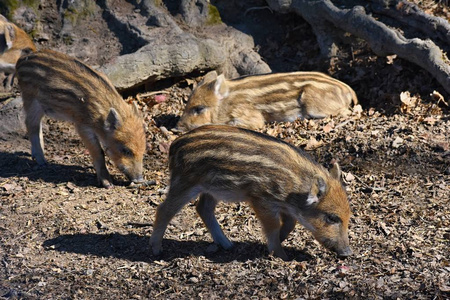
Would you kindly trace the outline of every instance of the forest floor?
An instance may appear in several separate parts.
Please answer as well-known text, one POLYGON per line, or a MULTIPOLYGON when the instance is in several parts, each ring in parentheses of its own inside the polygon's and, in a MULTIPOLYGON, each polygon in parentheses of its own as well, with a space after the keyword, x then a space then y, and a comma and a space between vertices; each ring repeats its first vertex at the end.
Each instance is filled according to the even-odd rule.
MULTIPOLYGON (((226 234, 234 243, 234 248, 226 251, 214 245, 208 232, 195 211, 193 203, 185 207, 169 225, 163 244, 165 251, 159 258, 152 255, 149 243, 156 206, 164 200, 168 185, 167 153, 170 143, 179 135, 170 131, 181 114, 196 78, 182 79, 157 86, 158 95, 145 96, 145 90, 128 95, 127 101, 136 101, 142 110, 146 121, 148 150, 144 160, 146 179, 157 181, 153 186, 130 189, 125 178, 111 163, 107 164, 117 185, 112 189, 99 189, 90 157, 71 124, 44 119, 44 136, 48 166, 40 167, 31 159, 29 142, 22 127, 0 135, 0 299, 189 299, 326 299, 449 299, 450 292, 450 113, 445 101, 449 98, 435 80, 414 65, 394 57, 378 58, 363 45, 339 59, 326 71, 353 86, 361 103, 350 117, 267 124, 262 131, 304 149, 319 162, 326 165, 333 159, 338 160, 342 168, 352 211, 350 241, 355 255, 343 260, 320 246, 306 229, 298 225, 283 245, 291 260, 285 261, 268 254, 260 224, 246 203, 218 204, 216 215, 226 234)), ((318 48, 307 24, 291 16, 286 17, 281 29, 293 33, 282 40, 271 41, 269 34, 259 53, 278 71, 314 70, 318 48)), ((15 99, 7 97, 0 102, 1 122, 17 117, 17 110, 5 111, 15 99)), ((253 12, 247 19, 257 24, 263 19, 274 18, 269 11, 253 12)))

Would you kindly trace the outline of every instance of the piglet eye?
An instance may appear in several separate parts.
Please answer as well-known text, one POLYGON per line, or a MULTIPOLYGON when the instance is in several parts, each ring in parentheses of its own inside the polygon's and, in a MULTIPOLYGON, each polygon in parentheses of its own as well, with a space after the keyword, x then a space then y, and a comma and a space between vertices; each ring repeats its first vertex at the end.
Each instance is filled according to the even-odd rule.
POLYGON ((199 106, 194 106, 191 110, 192 113, 197 115, 200 114, 204 111, 206 107, 202 105, 197 105, 199 106))
POLYGON ((340 223, 341 221, 341 220, 337 215, 333 214, 325 214, 325 222, 331 225, 332 224, 340 223))
POLYGON ((133 156, 133 152, 127 147, 123 147, 121 148, 121 152, 124 156, 128 157, 132 157, 133 156))

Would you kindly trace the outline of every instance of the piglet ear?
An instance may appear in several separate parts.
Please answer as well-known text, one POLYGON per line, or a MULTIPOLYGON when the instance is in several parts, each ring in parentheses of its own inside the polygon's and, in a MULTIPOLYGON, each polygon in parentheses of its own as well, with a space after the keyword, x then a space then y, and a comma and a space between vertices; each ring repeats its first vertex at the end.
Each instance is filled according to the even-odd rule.
POLYGON ((220 100, 228 96, 229 92, 229 88, 225 78, 223 74, 222 74, 218 76, 215 82, 214 89, 215 94, 218 99, 220 100))
POLYGON ((108 115, 106 120, 105 121, 105 129, 108 131, 114 131, 121 127, 121 124, 122 122, 120 117, 116 110, 113 108, 111 108, 108 115))
POLYGON ((342 179, 341 178, 341 174, 342 174, 339 164, 335 162, 336 163, 333 163, 332 167, 329 171, 332 177, 338 180, 342 179))
POLYGON ((6 47, 6 49, 0 49, 2 53, 3 52, 6 51, 12 48, 13 42, 15 39, 15 32, 14 28, 10 23, 9 25, 8 23, 4 25, 4 36, 6 47))
POLYGON ((217 79, 218 75, 216 71, 210 71, 204 76, 202 80, 199 84, 199 86, 203 84, 211 82, 217 79))
POLYGON ((321 197, 325 194, 327 187, 326 183, 324 179, 321 175, 316 175, 313 180, 310 191, 308 197, 305 204, 310 205, 315 204, 319 202, 321 197))

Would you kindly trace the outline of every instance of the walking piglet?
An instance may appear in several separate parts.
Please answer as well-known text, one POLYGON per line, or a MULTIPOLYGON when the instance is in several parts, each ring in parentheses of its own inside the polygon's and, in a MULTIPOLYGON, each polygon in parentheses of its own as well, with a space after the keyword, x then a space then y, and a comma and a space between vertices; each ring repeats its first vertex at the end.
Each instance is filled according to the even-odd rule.
POLYGON ((349 202, 340 180, 340 170, 337 164, 329 171, 309 158, 300 150, 284 142, 269 136, 249 130, 225 125, 211 125, 200 127, 180 137, 173 142, 169 152, 170 186, 166 200, 157 209, 151 240, 151 247, 155 255, 162 252, 162 239, 167 226, 176 213, 191 200, 200 195, 195 208, 212 235, 214 242, 229 250, 232 244, 224 234, 214 214, 214 208, 219 200, 231 202, 236 201, 246 201, 251 205, 262 225, 267 240, 268 250, 286 261, 287 256, 281 245, 293 229, 297 221, 310 230, 316 239, 327 248, 335 252, 340 256, 349 256, 352 252, 349 245, 348 228, 350 213, 349 202))
POLYGON ((16 66, 16 71, 26 114, 26 125, 32 148, 32 155, 39 165, 45 164, 43 139, 41 121, 44 115, 74 123, 77 130, 92 158, 99 182, 104 187, 109 188, 113 186, 111 178, 105 164, 104 151, 108 155, 119 169, 132 181, 138 183, 143 182, 143 158, 146 147, 145 133, 142 118, 136 106, 129 105, 125 102, 105 75, 97 72, 78 60, 56 51, 44 50, 32 53, 19 59, 16 66))

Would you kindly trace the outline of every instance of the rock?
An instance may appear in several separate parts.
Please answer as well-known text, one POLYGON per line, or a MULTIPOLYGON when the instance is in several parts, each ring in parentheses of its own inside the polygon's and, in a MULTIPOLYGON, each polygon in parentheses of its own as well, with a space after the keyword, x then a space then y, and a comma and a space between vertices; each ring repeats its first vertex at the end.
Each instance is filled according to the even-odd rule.
POLYGON ((22 100, 19 96, 18 98, 10 98, 4 102, 0 103, 0 140, 8 140, 12 134, 14 136, 21 135, 26 135, 25 119, 25 115, 23 111, 23 105, 22 100))
MULTIPOLYGON (((149 1, 143 1, 138 8, 145 12, 145 16, 140 16, 136 19, 131 19, 113 6, 105 3, 111 22, 124 31, 128 33, 129 38, 134 41, 139 48, 124 54, 103 65, 99 70, 107 75, 118 90, 125 90, 168 78, 185 76, 196 71, 207 71, 215 69, 229 78, 237 77, 243 75, 267 73, 271 72, 270 68, 254 50, 255 45, 252 37, 222 23, 217 9, 205 0, 198 0, 194 6, 190 1, 182 1, 181 5, 177 8, 166 8, 149 1), (177 9, 182 18, 176 21, 172 16, 177 9), (178 26, 181 21, 185 26, 178 26)), ((128 35, 122 32, 123 37, 128 35)))
POLYGON ((186 33, 172 37, 168 40, 162 40, 157 38, 151 43, 141 48, 137 52, 120 56, 110 63, 104 65, 99 70, 105 73, 119 90, 127 89, 147 83, 170 77, 182 76, 199 69, 216 68, 225 63, 225 55, 224 51, 217 43, 210 39, 202 40, 195 38, 193 35, 186 33))

